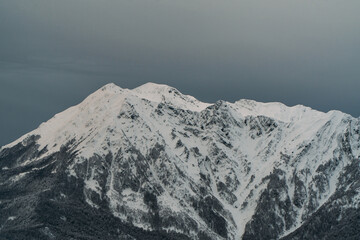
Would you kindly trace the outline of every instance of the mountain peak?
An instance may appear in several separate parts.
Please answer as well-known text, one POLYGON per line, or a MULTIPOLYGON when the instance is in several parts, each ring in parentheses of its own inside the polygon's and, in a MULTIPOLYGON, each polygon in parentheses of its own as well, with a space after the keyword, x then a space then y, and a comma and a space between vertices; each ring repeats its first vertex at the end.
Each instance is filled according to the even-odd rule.
MULTIPOLYGON (((107 84, 89 96, 81 103, 58 114, 35 130, 15 142, 0 149, 0 192, 5 193, 0 195, 0 235, 12 239, 67 239, 71 236, 81 236, 85 239, 241 239, 278 239, 283 236, 287 239, 331 238, 313 234, 312 229, 316 229, 316 234, 325 234, 336 227, 357 222, 359 214, 345 214, 349 212, 358 213, 360 204, 359 184, 360 122, 339 112, 322 113, 300 105, 289 107, 280 103, 263 103, 250 100, 243 100, 233 103, 220 100, 211 106, 166 85, 148 83, 132 90, 120 88, 114 84, 107 84), (290 231, 299 234, 299 238, 289 236, 290 231), (152 234, 171 234, 158 237, 152 234), (310 231, 306 236, 300 231, 310 231), (324 229, 322 222, 329 227, 324 229)), ((350 232, 358 232, 356 223, 350 232)))
POLYGON ((140 86, 134 89, 146 89, 150 90, 151 89, 157 89, 161 90, 173 88, 174 87, 168 86, 170 85, 156 83, 152 82, 148 82, 140 86))
POLYGON ((164 100, 162 99, 169 96, 173 93, 179 96, 183 95, 181 92, 174 88, 164 84, 160 84, 149 82, 147 83, 142 85, 132 90, 135 93, 141 97, 149 100, 152 101, 158 102, 164 100))
POLYGON ((175 88, 164 84, 159 84, 150 82, 133 89, 132 92, 140 98, 143 98, 153 102, 161 103, 166 103, 174 106, 180 108, 187 110, 196 111, 200 111, 212 104, 202 102, 191 96, 183 94, 175 88))
POLYGON ((255 116, 263 115, 283 122, 289 122, 298 120, 303 119, 301 120, 308 119, 316 119, 321 118, 326 116, 326 113, 312 109, 312 108, 302 105, 288 106, 282 103, 278 102, 266 102, 268 103, 254 101, 254 100, 242 99, 234 103, 234 104, 238 110, 244 116, 252 115, 255 116))
MULTIPOLYGON (((133 89, 122 88, 113 83, 107 84, 88 96, 86 99, 79 104, 57 114, 52 118, 46 122, 42 123, 39 128, 3 147, 10 147, 24 140, 29 135, 33 134, 42 136, 41 142, 44 147, 49 139, 55 142, 59 142, 67 140, 72 137, 76 136, 80 137, 88 131, 86 126, 92 126, 98 128, 103 127, 105 123, 110 125, 113 124, 113 120, 123 107, 124 103, 135 105, 139 107, 138 111, 142 111, 143 99, 149 100, 154 108, 160 103, 180 109, 196 112, 202 111, 213 104, 202 102, 191 96, 183 94, 175 88, 167 85, 150 82, 133 89)), ((242 99, 233 103, 227 102, 231 109, 235 111, 242 117, 253 116, 265 116, 283 122, 318 122, 319 119, 326 121, 335 117, 340 119, 344 113, 331 111, 327 113, 317 111, 305 106, 299 105, 290 107, 278 102, 264 103, 246 99, 242 99)))
POLYGON ((109 83, 105 85, 96 91, 115 91, 122 90, 122 88, 117 85, 113 83, 109 83))

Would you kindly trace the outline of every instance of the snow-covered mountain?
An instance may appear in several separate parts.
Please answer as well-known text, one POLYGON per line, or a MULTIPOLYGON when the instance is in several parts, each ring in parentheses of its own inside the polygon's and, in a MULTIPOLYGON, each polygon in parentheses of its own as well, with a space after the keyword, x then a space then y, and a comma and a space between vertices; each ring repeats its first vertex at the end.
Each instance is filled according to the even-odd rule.
POLYGON ((279 103, 262 103, 249 100, 241 100, 234 103, 219 101, 213 104, 204 103, 169 86, 149 83, 131 90, 121 88, 113 84, 108 84, 85 99, 82 103, 56 115, 37 129, 0 149, 0 239, 243 239, 358 239, 360 226, 360 120, 338 111, 323 113, 301 105, 289 107, 279 103))

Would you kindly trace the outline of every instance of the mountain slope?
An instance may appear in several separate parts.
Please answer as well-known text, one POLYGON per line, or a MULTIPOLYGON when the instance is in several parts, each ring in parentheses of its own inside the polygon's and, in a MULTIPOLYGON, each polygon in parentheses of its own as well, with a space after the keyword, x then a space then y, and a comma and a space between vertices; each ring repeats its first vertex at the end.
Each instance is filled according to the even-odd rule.
POLYGON ((234 103, 219 101, 214 104, 203 103, 168 86, 149 83, 132 90, 122 89, 113 84, 107 85, 92 94, 81 103, 59 114, 20 139, 0 149, 0 235, 12 239, 67 239, 144 239, 203 239, 301 239, 341 237, 346 224, 352 237, 358 236, 356 232, 360 196, 359 191, 360 124, 358 119, 337 111, 322 113, 300 105, 288 107, 280 103, 261 103, 245 99, 234 103))

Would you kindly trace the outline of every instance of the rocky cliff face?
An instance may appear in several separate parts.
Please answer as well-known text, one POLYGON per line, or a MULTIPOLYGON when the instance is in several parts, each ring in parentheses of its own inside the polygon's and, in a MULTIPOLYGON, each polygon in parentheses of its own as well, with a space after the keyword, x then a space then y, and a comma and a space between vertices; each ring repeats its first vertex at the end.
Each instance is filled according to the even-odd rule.
POLYGON ((112 84, 107 85, 91 95, 81 103, 59 114, 20 139, 0 149, 0 235, 2 239, 249 239, 359 239, 360 193, 360 120, 338 111, 322 113, 303 106, 288 107, 280 103, 260 103, 244 99, 234 103, 219 101, 214 104, 203 103, 168 86, 149 83, 132 90, 122 89, 112 84))

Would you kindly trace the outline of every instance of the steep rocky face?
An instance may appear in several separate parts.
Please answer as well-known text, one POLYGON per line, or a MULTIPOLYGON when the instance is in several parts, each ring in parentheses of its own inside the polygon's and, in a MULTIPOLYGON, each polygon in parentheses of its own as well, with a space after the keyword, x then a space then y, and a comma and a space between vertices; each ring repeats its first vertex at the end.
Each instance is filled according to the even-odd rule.
POLYGON ((80 104, 56 115, 37 129, 14 142, 0 149, 0 237, 7 239, 279 239, 323 239, 358 238, 360 159, 360 120, 336 111, 322 113, 303 106, 288 107, 279 103, 260 103, 244 99, 234 103, 219 101, 214 104, 203 103, 168 86, 149 83, 133 90, 122 89, 112 84, 107 85, 90 96, 80 104))

